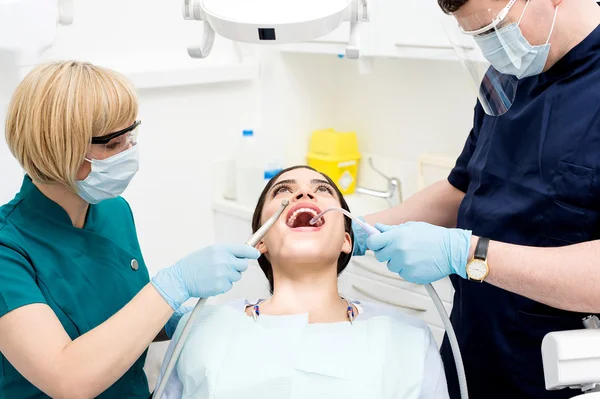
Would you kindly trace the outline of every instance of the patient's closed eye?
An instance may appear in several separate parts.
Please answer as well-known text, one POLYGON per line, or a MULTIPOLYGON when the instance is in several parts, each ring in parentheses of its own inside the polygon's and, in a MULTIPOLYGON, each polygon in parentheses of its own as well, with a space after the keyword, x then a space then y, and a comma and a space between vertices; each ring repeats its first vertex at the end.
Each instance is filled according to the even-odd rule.
POLYGON ((289 186, 285 185, 281 185, 275 189, 274 192, 274 196, 276 196, 282 193, 287 192, 292 193, 292 189, 289 186))
POLYGON ((333 189, 327 184, 322 184, 318 186, 316 191, 319 192, 326 192, 332 195, 333 195, 333 189))
MULTIPOLYGON (((289 193, 293 193, 293 189, 289 186, 285 184, 281 184, 273 190, 273 195, 276 196, 283 193, 287 192, 289 193)), ((333 190, 329 184, 320 184, 315 188, 315 192, 328 193, 328 194, 333 195, 333 190)))

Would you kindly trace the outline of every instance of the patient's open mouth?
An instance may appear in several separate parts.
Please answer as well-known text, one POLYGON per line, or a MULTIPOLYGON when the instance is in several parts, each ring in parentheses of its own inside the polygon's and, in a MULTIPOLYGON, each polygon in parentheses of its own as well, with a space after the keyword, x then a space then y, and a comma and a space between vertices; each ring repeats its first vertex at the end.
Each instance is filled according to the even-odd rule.
POLYGON ((303 205, 292 208, 288 214, 288 218, 286 224, 291 228, 309 227, 310 228, 319 228, 325 223, 324 218, 319 219, 315 225, 310 225, 310 220, 316 216, 320 211, 317 207, 313 206, 303 205))

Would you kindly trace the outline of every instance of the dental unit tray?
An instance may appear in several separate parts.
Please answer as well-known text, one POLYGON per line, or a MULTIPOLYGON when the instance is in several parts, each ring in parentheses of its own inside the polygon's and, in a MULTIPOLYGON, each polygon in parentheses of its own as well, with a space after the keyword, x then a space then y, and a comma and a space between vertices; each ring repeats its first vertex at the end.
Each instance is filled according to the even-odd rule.
POLYGON ((188 54, 193 58, 206 58, 212 49, 216 33, 228 39, 239 42, 255 44, 288 44, 309 41, 326 35, 338 28, 343 21, 350 21, 350 32, 348 45, 345 52, 348 59, 356 59, 360 57, 359 44, 359 27, 361 23, 369 21, 370 0, 205 0, 183 0, 183 17, 187 20, 204 21, 202 43, 188 46, 188 54))

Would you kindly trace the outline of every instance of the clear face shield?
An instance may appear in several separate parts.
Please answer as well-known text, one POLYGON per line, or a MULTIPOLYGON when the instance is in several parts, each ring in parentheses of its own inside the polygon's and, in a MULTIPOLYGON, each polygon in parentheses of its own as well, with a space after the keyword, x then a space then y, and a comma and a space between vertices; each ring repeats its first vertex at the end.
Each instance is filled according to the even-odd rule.
POLYGON ((518 26, 520 19, 516 20, 507 14, 517 0, 511 0, 502 10, 487 9, 466 17, 450 19, 444 23, 444 27, 459 59, 468 72, 482 106, 487 114, 493 116, 499 116, 507 112, 512 105, 516 95, 518 76, 510 72, 522 69, 526 50, 522 44, 520 30, 518 26))

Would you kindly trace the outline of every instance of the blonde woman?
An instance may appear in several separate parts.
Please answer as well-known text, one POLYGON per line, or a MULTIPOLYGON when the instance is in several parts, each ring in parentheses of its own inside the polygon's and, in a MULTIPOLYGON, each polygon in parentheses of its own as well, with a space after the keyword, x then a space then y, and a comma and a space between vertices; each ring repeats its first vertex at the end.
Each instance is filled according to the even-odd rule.
POLYGON ((192 254, 158 273, 151 282, 139 246, 132 213, 126 201, 119 197, 138 170, 138 148, 136 144, 138 104, 135 92, 125 79, 113 71, 80 62, 61 62, 41 66, 32 71, 17 88, 7 114, 6 137, 9 148, 26 172, 21 189, 12 201, 0 208, 0 398, 92 398, 147 399, 150 394, 143 370, 146 348, 161 332, 172 333, 182 312, 175 312, 189 297, 206 297, 226 292, 247 267, 247 259, 260 257, 259 251, 246 246, 208 247, 192 254))

